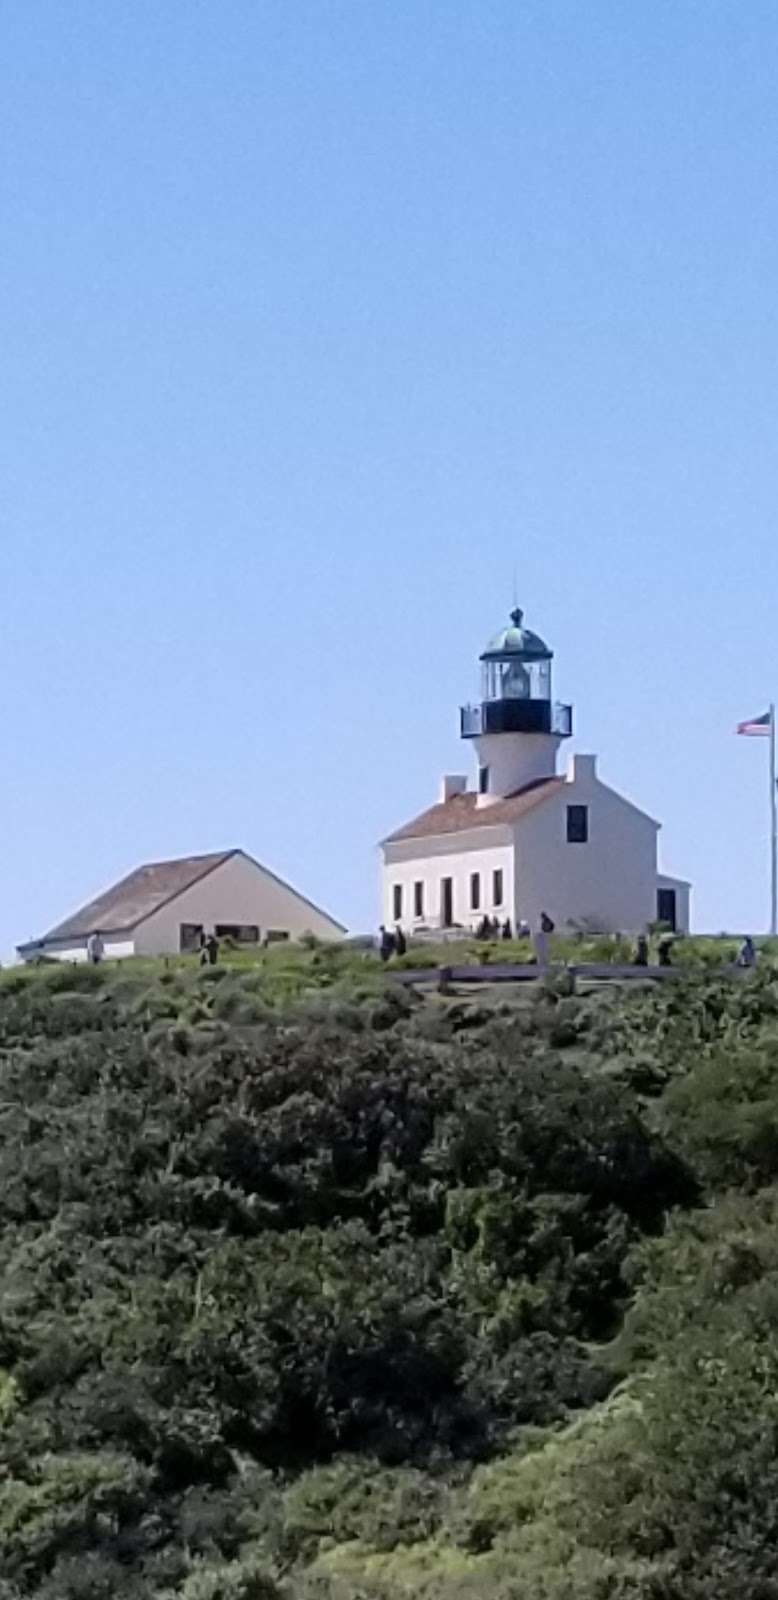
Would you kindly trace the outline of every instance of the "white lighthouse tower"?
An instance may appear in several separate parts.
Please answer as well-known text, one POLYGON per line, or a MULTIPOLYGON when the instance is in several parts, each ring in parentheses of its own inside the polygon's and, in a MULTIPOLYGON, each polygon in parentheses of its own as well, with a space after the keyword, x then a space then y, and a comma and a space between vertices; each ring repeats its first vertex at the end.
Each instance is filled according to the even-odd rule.
POLYGON ((493 639, 482 654, 482 697, 480 703, 461 707, 461 736, 474 742, 478 763, 477 808, 486 807, 533 783, 556 776, 558 750, 563 739, 572 733, 572 706, 552 702, 552 652, 539 635, 523 627, 523 612, 517 608, 511 613, 510 624, 493 639))

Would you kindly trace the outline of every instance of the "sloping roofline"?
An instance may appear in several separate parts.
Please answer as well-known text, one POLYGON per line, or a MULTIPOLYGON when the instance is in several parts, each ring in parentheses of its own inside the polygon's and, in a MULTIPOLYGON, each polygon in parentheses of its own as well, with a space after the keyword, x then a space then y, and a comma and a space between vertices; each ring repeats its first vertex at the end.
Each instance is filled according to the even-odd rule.
POLYGON ((16 946, 18 953, 22 955, 51 944, 62 944, 71 939, 81 941, 97 930, 106 935, 131 933, 231 859, 241 856, 323 918, 345 933, 345 926, 243 849, 234 848, 223 852, 144 863, 41 936, 16 946), (115 920, 111 922, 110 901, 115 903, 122 888, 128 889, 134 879, 140 880, 142 873, 185 866, 189 863, 193 871, 184 874, 174 888, 134 916, 122 919, 113 911, 115 920), (100 915, 104 906, 107 915, 100 915))
POLYGON ((442 837, 483 828, 510 825, 560 790, 567 781, 564 777, 555 775, 531 781, 509 795, 481 807, 477 806, 478 795, 471 790, 456 794, 448 800, 433 805, 381 841, 381 846, 416 839, 442 837))

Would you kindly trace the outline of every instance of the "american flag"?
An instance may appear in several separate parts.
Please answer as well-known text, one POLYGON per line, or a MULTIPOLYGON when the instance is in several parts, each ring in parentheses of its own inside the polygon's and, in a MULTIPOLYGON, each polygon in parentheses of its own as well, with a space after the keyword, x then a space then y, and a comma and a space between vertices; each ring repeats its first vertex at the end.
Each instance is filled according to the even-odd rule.
POLYGON ((738 735, 761 737, 769 737, 772 730, 772 712, 768 711, 759 717, 747 720, 738 724, 736 731, 738 735))

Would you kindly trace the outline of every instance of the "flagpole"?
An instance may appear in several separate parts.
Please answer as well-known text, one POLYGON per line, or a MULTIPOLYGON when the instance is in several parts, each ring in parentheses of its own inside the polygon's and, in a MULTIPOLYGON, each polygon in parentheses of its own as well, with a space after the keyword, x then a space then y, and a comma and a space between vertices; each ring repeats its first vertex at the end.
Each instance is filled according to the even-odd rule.
POLYGON ((778 796, 776 786, 776 725, 775 704, 770 705, 770 791, 771 843, 771 915, 770 932, 774 938, 778 932, 778 796))

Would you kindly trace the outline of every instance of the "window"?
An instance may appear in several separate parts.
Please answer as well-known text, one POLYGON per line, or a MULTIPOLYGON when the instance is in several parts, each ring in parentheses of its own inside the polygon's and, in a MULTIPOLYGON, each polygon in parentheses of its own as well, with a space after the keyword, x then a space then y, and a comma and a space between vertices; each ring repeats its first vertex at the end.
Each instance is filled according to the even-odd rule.
POLYGON ((472 911, 480 908, 480 873, 472 873, 470 879, 470 903, 472 911))
POLYGON ((588 839, 588 807, 584 805, 574 805, 567 806, 567 841, 571 843, 586 843, 588 839))
POLYGON ((179 947, 181 953, 191 953, 197 951, 200 946, 200 939, 203 932, 203 925, 198 924, 182 923, 179 930, 179 947))
POLYGON ((494 908, 502 906, 504 890, 503 872, 500 868, 493 871, 493 887, 492 900, 494 908))
POLYGON ((489 778, 490 770, 488 766, 481 766, 479 769, 479 794, 485 794, 489 792, 489 778))
POLYGON ((414 883, 414 914, 415 918, 422 918, 424 914, 424 885, 422 881, 418 881, 414 883))
POLYGON ((393 887, 393 920, 397 922, 401 921, 403 912, 403 890, 402 885, 396 884, 393 887))
POLYGON ((217 939, 228 939, 239 944, 255 944, 259 942, 259 927, 255 925, 216 924, 214 930, 217 939))
POLYGON ((675 889, 659 888, 657 894, 657 916, 659 921, 669 927, 672 931, 676 931, 677 925, 677 910, 676 893, 675 889))

